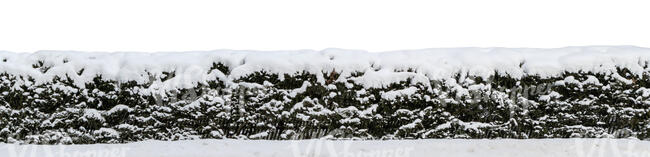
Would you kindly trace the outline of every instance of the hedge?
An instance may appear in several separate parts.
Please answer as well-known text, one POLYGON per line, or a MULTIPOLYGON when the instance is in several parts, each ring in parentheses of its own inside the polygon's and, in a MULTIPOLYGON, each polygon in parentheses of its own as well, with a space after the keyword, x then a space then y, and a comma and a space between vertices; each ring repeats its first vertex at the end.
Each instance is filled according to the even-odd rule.
MULTIPOLYGON (((525 75, 521 77, 515 77, 495 71, 489 76, 472 76, 468 71, 458 71, 450 78, 430 79, 426 82, 418 81, 413 77, 391 83, 381 87, 369 87, 356 79, 368 73, 358 71, 348 76, 342 76, 338 70, 315 73, 305 71, 288 74, 271 73, 261 70, 236 79, 225 80, 221 77, 198 83, 193 88, 181 88, 173 90, 163 90, 159 93, 148 92, 156 82, 163 82, 178 76, 171 70, 163 76, 151 75, 148 82, 110 80, 98 74, 80 86, 72 76, 55 76, 51 81, 38 83, 33 77, 8 72, 0 73, 0 142, 11 143, 64 144, 121 143, 148 140, 178 140, 212 138, 220 139, 225 138, 281 140, 324 138, 333 139, 413 139, 436 138, 512 138, 520 139, 535 138, 632 138, 650 139, 650 75, 647 71, 637 74, 626 68, 618 67, 614 73, 576 72, 568 71, 556 76, 525 75), (318 74, 324 77, 326 81, 319 81, 318 74)), ((215 61, 210 68, 229 76, 233 67, 215 61)), ((395 73, 418 73, 417 69, 389 71, 395 73)), ((40 62, 35 62, 33 69, 50 69, 40 62)))

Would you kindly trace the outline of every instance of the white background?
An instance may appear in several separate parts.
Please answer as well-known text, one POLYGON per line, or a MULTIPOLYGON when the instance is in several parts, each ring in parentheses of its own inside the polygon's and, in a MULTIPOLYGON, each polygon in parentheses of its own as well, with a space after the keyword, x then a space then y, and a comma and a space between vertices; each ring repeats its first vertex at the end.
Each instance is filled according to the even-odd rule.
POLYGON ((610 1, 594 0, 545 0, 537 1, 515 0, 476 0, 425 1, 339 0, 316 1, 302 0, 262 0, 208 1, 186 0, 173 1, 161 0, 109 0, 105 1, 83 0, 18 0, 14 1, 0 1, 0 50, 31 52, 39 50, 122 51, 177 51, 227 49, 277 50, 298 49, 313 49, 318 50, 332 47, 378 51, 440 47, 536 47, 540 48, 591 45, 633 45, 650 47, 650 3, 641 1, 614 0, 610 1))

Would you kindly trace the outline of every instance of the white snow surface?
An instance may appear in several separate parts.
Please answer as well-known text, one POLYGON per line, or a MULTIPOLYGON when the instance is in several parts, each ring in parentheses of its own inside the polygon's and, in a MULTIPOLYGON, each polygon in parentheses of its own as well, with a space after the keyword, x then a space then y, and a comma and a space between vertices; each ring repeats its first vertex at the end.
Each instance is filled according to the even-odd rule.
POLYGON ((356 72, 365 72, 366 75, 351 79, 367 88, 378 88, 410 78, 415 82, 428 84, 428 80, 449 78, 460 72, 475 76, 488 76, 495 73, 506 74, 517 78, 528 75, 538 75, 542 77, 550 77, 559 75, 565 72, 577 72, 612 73, 617 67, 627 68, 637 75, 649 70, 645 66, 650 60, 650 49, 631 46, 586 46, 584 47, 570 47, 546 49, 526 48, 442 48, 380 52, 375 53, 366 51, 337 49, 285 51, 259 51, 223 50, 188 52, 161 52, 155 53, 121 52, 108 53, 104 52, 42 51, 31 53, 0 52, 0 73, 35 77, 35 82, 24 82, 24 84, 38 84, 51 81, 55 76, 63 77, 67 76, 74 80, 75 85, 83 88, 85 84, 100 74, 104 80, 126 81, 154 82, 150 88, 167 89, 190 88, 207 81, 217 79, 228 82, 255 72, 264 71, 270 73, 291 75, 302 72, 317 74, 318 81, 324 82, 323 73, 328 74, 335 71, 342 75, 339 79, 346 79, 356 72), (230 74, 226 75, 218 70, 209 70, 214 63, 221 63, 230 67, 230 74), (177 76, 165 81, 160 81, 164 72, 175 72, 177 76), (43 62, 43 66, 50 68, 46 71, 32 67, 40 61, 43 62))
POLYGON ((249 140, 216 140, 161 141, 147 141, 125 144, 65 145, 22 145, 0 144, 0 156, 12 157, 43 156, 61 157, 65 156, 122 157, 253 157, 386 157, 430 157, 434 156, 449 157, 481 156, 486 157, 575 157, 641 157, 650 156, 650 141, 642 141, 634 139, 529 139, 525 140, 507 139, 488 140, 482 139, 465 140, 461 139, 394 140, 380 141, 350 141, 314 140, 285 141, 249 140))

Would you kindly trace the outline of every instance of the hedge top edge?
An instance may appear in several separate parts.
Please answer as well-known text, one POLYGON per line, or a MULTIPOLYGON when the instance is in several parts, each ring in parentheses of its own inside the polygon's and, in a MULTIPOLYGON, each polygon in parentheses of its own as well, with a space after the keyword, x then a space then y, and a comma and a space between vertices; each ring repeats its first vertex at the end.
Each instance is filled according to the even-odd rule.
MULTIPOLYGON (((355 50, 329 49, 318 51, 307 50, 295 51, 245 51, 223 50, 192 52, 154 53, 131 53, 127 52, 111 53, 92 53, 57 51, 41 51, 34 53, 0 52, 0 73, 33 78, 33 82, 26 81, 25 84, 40 84, 50 82, 56 77, 67 77, 73 80, 76 86, 82 87, 99 75, 102 79, 122 82, 133 81, 140 83, 158 80, 167 73, 174 72, 176 77, 160 83, 160 87, 167 89, 189 88, 206 81, 213 80, 232 81, 256 72, 293 75, 303 72, 315 74, 319 82, 325 82, 324 74, 335 72, 346 77, 353 77, 358 71, 365 74, 352 79, 367 88, 380 88, 407 79, 428 84, 429 80, 450 78, 458 74, 485 77, 497 74, 519 78, 533 74, 544 78, 557 76, 567 72, 587 72, 617 75, 616 68, 624 68, 630 70, 632 74, 639 75, 650 70, 647 65, 650 60, 650 48, 627 46, 586 46, 545 49, 525 48, 442 48, 372 53, 355 50), (228 68, 226 72, 212 68, 217 64, 221 64, 228 68)), ((280 79, 285 75, 279 75, 280 79)))

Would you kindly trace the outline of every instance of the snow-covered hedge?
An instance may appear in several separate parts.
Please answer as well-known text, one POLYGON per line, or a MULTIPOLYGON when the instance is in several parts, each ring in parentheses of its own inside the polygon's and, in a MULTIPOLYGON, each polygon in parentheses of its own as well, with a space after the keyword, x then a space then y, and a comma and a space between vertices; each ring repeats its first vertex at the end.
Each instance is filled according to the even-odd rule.
POLYGON ((650 49, 634 47, 568 47, 556 49, 464 48, 432 49, 377 53, 350 50, 296 51, 268 52, 222 50, 205 52, 163 53, 114 53, 48 52, 24 53, 0 52, 0 142, 67 143, 117 143, 151 139, 172 140, 203 138, 296 139, 329 137, 336 138, 387 139, 400 138, 555 138, 578 137, 625 137, 650 138, 650 49))

